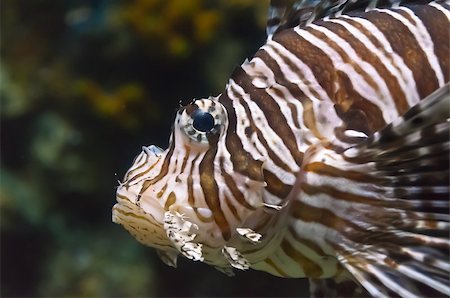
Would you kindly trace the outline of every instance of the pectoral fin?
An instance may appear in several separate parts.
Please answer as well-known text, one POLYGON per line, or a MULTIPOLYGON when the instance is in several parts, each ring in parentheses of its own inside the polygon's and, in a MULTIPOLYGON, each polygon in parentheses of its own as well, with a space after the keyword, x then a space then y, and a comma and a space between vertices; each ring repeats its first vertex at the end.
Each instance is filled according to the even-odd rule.
POLYGON ((299 180, 299 194, 293 205, 293 217, 302 224, 303 232, 308 228, 316 232, 309 237, 315 237, 316 242, 322 241, 324 248, 331 248, 342 266, 374 297, 435 297, 450 296, 450 264, 449 260, 450 244, 449 235, 450 231, 449 200, 450 98, 449 86, 445 85, 388 126, 354 147, 342 152, 331 144, 318 145, 305 155, 302 176, 299 180))

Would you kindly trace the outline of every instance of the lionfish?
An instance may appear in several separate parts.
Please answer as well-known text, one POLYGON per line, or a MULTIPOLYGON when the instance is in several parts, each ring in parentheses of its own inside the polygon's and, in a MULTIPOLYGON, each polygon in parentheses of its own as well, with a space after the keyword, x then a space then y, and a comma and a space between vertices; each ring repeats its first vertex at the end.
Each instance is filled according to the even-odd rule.
POLYGON ((422 296, 450 296, 449 183, 449 149, 450 103, 449 72, 450 1, 273 0, 270 5, 267 26, 267 41, 252 58, 235 69, 220 96, 194 100, 177 111, 167 151, 155 146, 143 147, 117 189, 117 203, 113 208, 113 221, 122 225, 140 242, 157 249, 158 254, 167 265, 176 266, 178 255, 209 264, 231 276, 234 268, 244 270, 251 268, 286 278, 309 278, 311 294, 315 296, 342 296, 345 289, 354 295, 417 297, 422 296))

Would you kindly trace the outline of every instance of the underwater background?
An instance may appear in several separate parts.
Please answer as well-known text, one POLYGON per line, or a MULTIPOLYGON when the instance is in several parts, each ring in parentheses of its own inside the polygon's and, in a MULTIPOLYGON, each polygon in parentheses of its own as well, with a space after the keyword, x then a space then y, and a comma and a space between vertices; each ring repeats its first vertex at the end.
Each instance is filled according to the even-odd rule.
POLYGON ((173 119, 179 102, 221 93, 233 69, 255 53, 265 40, 265 25, 268 0, 128 0, 34 0, 30 1, 0 0, 1 37, 0 82, 1 160, 0 177, 0 255, 0 297, 137 297, 164 296, 193 297, 256 296, 260 297, 307 296, 307 279, 282 279, 257 271, 236 272, 236 276, 231 278, 204 264, 180 259, 176 270, 165 265, 158 259, 155 251, 140 244, 121 227, 111 222, 111 209, 115 202, 115 188, 143 145, 154 144, 166 148, 173 119))

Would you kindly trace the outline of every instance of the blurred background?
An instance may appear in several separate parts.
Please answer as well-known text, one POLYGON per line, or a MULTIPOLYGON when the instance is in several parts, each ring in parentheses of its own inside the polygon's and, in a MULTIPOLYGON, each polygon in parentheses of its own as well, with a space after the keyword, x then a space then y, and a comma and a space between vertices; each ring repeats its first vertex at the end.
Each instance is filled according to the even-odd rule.
POLYGON ((281 279, 258 271, 236 272, 236 277, 230 278, 206 265, 180 259, 178 269, 167 267, 157 257, 155 251, 139 244, 122 227, 111 222, 111 208, 115 202, 115 187, 143 145, 155 144, 165 148, 178 102, 221 93, 231 72, 264 43, 266 14, 269 1, 253 0, 40 0, 27 1, 1 0, 0 119, 1 130, 0 207, 1 296, 90 297, 209 296, 245 296, 274 297, 307 295, 307 280, 281 279))

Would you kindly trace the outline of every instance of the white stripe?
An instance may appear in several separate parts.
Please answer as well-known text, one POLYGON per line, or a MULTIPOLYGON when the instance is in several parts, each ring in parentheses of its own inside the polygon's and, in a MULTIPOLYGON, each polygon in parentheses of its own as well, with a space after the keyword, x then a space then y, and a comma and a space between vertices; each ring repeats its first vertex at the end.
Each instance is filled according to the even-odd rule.
MULTIPOLYGON (((249 76, 254 77, 252 84, 258 88, 265 88, 266 93, 274 99, 292 130, 296 139, 296 144, 300 152, 304 152, 310 147, 304 141, 305 135, 312 135, 308 128, 304 126, 303 119, 303 107, 299 99, 294 98, 293 96, 287 88, 278 84, 274 81, 270 84, 262 83, 267 81, 270 82, 274 76, 273 72, 262 59, 255 57, 248 65, 242 65, 242 67, 249 76), (297 120, 301 127, 297 128, 294 123, 294 118, 288 103, 293 104, 298 115, 297 120), (273 89, 279 90, 284 95, 281 99, 273 89), (266 80, 262 79, 262 77, 271 78, 266 80), (253 65, 256 67, 249 67, 249 65, 253 65)), ((317 141, 316 137, 310 141, 313 142, 317 141)))
POLYGON ((260 88, 266 88, 274 85, 276 82, 273 72, 267 66, 262 59, 258 57, 254 57, 250 62, 244 62, 241 67, 249 76, 253 78, 252 83, 255 87, 260 88))
MULTIPOLYGON (((291 154, 289 154, 289 149, 284 144, 281 138, 270 127, 264 114, 256 104, 256 103, 252 101, 249 95, 245 93, 241 87, 231 79, 229 83, 229 88, 227 91, 228 96, 233 100, 233 105, 241 115, 236 114, 237 116, 237 126, 241 126, 237 132, 243 144, 244 148, 254 148, 253 146, 249 141, 244 131, 245 127, 240 124, 242 117, 247 117, 247 116, 243 107, 239 107, 239 99, 234 97, 230 87, 233 87, 246 103, 249 107, 252 119, 253 119, 256 126, 264 133, 264 137, 269 147, 287 166, 291 168, 291 171, 298 170, 296 163, 291 154)), ((275 165, 269 157, 267 152, 261 143, 261 148, 259 148, 264 157, 268 163, 268 167, 275 169, 274 174, 285 184, 294 185, 296 178, 291 172, 288 172, 275 165)), ((254 137, 255 144, 260 143, 255 132, 254 137)), ((256 150, 250 150, 254 152, 256 150)))
MULTIPOLYGON (((450 11, 449 11, 441 5, 435 2, 431 2, 429 5, 437 9, 443 13, 445 14, 445 15, 448 19, 450 22, 450 11)), ((450 5, 450 1, 444 1, 448 4, 446 5, 450 5)))
POLYGON ((383 297, 389 298, 386 294, 380 291, 378 287, 377 287, 365 277, 366 272, 363 271, 364 274, 361 273, 362 270, 348 263, 347 259, 339 255, 338 258, 344 265, 345 267, 357 280, 366 290, 371 296, 379 298, 385 298, 383 297))
MULTIPOLYGON (((150 158, 143 150, 136 158, 136 159, 131 167, 126 173, 124 178, 124 182, 128 182, 126 181, 128 180, 139 173, 145 171, 148 167, 141 168, 150 158), (139 168, 140 168, 141 171, 137 173, 132 173, 139 168)), ((149 168, 151 165, 152 164, 148 164, 149 168)))
MULTIPOLYGON (((315 77, 311 69, 295 55, 289 51, 282 45, 272 40, 270 43, 263 47, 263 48, 278 64, 285 78, 292 83, 297 85, 300 90, 312 101, 314 116, 316 120, 316 126, 321 135, 331 140, 335 139, 334 129, 342 124, 342 120, 338 117, 334 108, 334 104, 328 96, 315 77), (291 70, 281 57, 274 49, 278 51, 292 63, 296 65, 304 79, 300 78, 298 73, 291 70), (313 89, 320 98, 316 98, 311 91, 313 89)), ((289 102, 294 103, 300 99, 295 99, 289 102)), ((301 122, 303 125, 303 116, 301 122)))
POLYGON ((339 239, 343 238, 342 234, 338 231, 334 229, 331 229, 324 225, 320 223, 316 222, 306 222, 300 219, 296 218, 292 218, 290 225, 301 237, 311 241, 319 246, 323 250, 325 254, 329 255, 333 255, 335 251, 333 247, 331 246, 329 241, 335 243, 339 243, 339 239))
MULTIPOLYGON (((298 99, 295 104, 296 106, 296 110, 299 116, 298 123, 300 124, 300 128, 297 128, 294 123, 293 118, 292 112, 288 105, 288 102, 292 102, 293 97, 287 89, 281 86, 277 87, 273 86, 273 87, 266 89, 266 93, 273 98, 278 105, 286 120, 288 125, 291 129, 296 139, 296 144, 300 152, 304 152, 308 149, 309 145, 301 142, 301 136, 308 134, 312 135, 309 130, 303 124, 303 119, 302 114, 303 110, 301 105, 300 105, 298 99), (277 93, 274 90, 275 88, 283 93, 283 97, 279 97, 277 93)), ((300 169, 298 167, 296 171, 300 169)))
POLYGON ((352 130, 345 130, 344 133, 345 136, 350 137, 365 138, 369 137, 366 134, 360 131, 352 130))
MULTIPOLYGON (((239 224, 233 213, 228 206, 229 205, 226 201, 226 195, 229 199, 229 203, 235 207, 236 211, 240 218, 245 218, 251 211, 243 207, 234 197, 224 180, 222 173, 216 172, 216 181, 219 186, 219 197, 221 209, 231 227, 239 224)), ((242 194, 245 201, 252 206, 256 206, 262 204, 261 200, 262 192, 262 186, 260 192, 257 192, 253 189, 247 189, 244 182, 248 181, 248 177, 234 171, 232 162, 223 162, 223 170, 231 176, 232 176, 234 182, 239 190, 242 194), (252 194, 247 195, 248 191, 252 194), (256 202, 257 199, 261 202, 256 202)), ((259 154, 242 134, 244 133, 243 129, 246 126, 240 125, 240 121, 237 121, 237 133, 241 140, 244 147, 246 143, 249 147, 244 148, 249 152, 253 159, 258 160, 265 158, 259 154)), ((221 157, 222 158, 227 161, 231 160, 231 155, 226 146, 226 142, 219 142, 218 144, 217 153, 215 157, 215 164, 219 165, 221 157)), ((233 100, 234 109, 236 114, 243 111, 243 107, 241 105, 236 107, 237 100, 233 100)), ((244 114, 244 118, 237 117, 237 119, 243 119, 247 123, 249 122, 244 114)), ((230 97, 231 93, 226 92, 230 97)))
POLYGON ((330 46, 324 41, 305 30, 296 27, 294 30, 306 40, 324 52, 331 60, 334 68, 347 74, 353 86, 354 90, 369 101, 378 106, 383 114, 383 118, 385 122, 389 123, 391 119, 397 118, 398 113, 394 107, 394 109, 390 108, 391 104, 386 107, 386 103, 379 100, 379 95, 354 68, 351 64, 345 63, 340 55, 330 46))
MULTIPOLYGON (((428 257, 428 254, 420 252, 421 251, 414 251, 414 250, 407 247, 403 247, 402 246, 401 251, 409 255, 419 262, 423 262, 425 261, 425 257, 428 257)), ((448 272, 450 272, 450 264, 447 262, 438 259, 434 259, 432 263, 432 265, 448 272)))
POLYGON ((402 287, 402 285, 397 282, 393 280, 376 267, 370 264, 367 264, 366 267, 369 271, 371 273, 375 276, 387 287, 398 294, 403 297, 419 297, 413 293, 402 287))
POLYGON ((407 276, 420 282, 443 293, 448 296, 450 295, 450 290, 449 286, 436 281, 422 273, 416 271, 407 266, 403 265, 399 265, 396 269, 401 272, 407 276))
POLYGON ((399 70, 402 79, 401 81, 405 86, 406 90, 407 100, 410 106, 413 106, 419 102, 420 98, 417 87, 412 70, 408 67, 402 57, 394 51, 392 47, 389 42, 381 31, 372 23, 365 19, 356 17, 342 16, 343 19, 351 20, 358 23, 370 33, 382 45, 381 50, 383 50, 384 54, 387 58, 387 61, 391 62, 393 66, 399 70))
POLYGON ((432 69, 434 70, 439 86, 444 86, 444 77, 437 58, 434 52, 434 45, 430 36, 428 32, 423 24, 420 19, 411 12, 408 8, 404 7, 399 7, 399 9, 407 13, 415 21, 416 25, 415 27, 408 19, 404 17, 400 14, 391 10, 385 9, 376 9, 376 11, 387 14, 391 16, 405 25, 411 32, 426 56, 429 63, 432 69))
POLYGON ((301 91, 312 100, 330 100, 330 99, 325 91, 321 86, 315 77, 313 71, 301 60, 295 55, 288 50, 282 45, 274 41, 270 41, 264 46, 261 49, 265 50, 278 64, 282 72, 288 81, 298 85, 301 91), (283 54, 282 55, 288 59, 294 64, 295 64, 300 71, 300 74, 296 72, 292 71, 284 62, 282 58, 273 50, 275 49, 283 54), (320 98, 314 97, 311 91, 312 89, 317 93, 320 98), (305 79, 300 79, 299 74, 300 75, 305 79))
MULTIPOLYGON (((311 28, 324 34, 332 41, 343 50, 343 52, 353 61, 351 62, 358 65, 362 71, 376 83, 377 88, 375 89, 369 85, 366 81, 362 82, 364 80, 361 75, 361 81, 359 82, 361 90, 365 90, 369 93, 359 93, 369 99, 382 109, 383 115, 387 115, 388 119, 396 118, 399 116, 395 104, 392 100, 389 90, 384 80, 372 65, 362 60, 356 52, 348 42, 330 30, 324 27, 316 25, 310 25, 311 28)), ((352 65, 347 64, 348 67, 351 67, 351 72, 356 74, 359 76, 352 65)), ((345 63, 337 52, 332 54, 337 54, 341 60, 341 63, 345 63)), ((352 82, 356 90, 358 87, 352 82)), ((359 83, 356 80, 355 83, 359 83)))
MULTIPOLYGON (((244 106, 240 103, 239 98, 235 97, 233 93, 230 88, 231 84, 236 84, 231 79, 227 87, 227 95, 232 101, 236 117, 236 133, 242 143, 243 148, 251 155, 253 159, 257 160, 261 159, 268 163, 268 165, 273 166, 277 168, 277 170, 283 171, 282 169, 275 165, 269 157, 267 152, 265 148, 261 143, 258 138, 256 132, 251 135, 250 139, 246 136, 245 129, 246 127, 250 126, 250 121, 246 113, 244 106)), ((229 170, 233 171, 233 169, 227 169, 227 173, 229 170)), ((225 146, 225 144, 222 145, 225 146)))
MULTIPOLYGON (((291 245, 293 247, 307 258, 319 266, 320 266, 323 272, 320 278, 327 278, 332 277, 336 275, 338 266, 337 265, 337 259, 333 258, 324 258, 320 255, 314 250, 308 246, 305 245, 298 241, 292 234, 289 230, 286 234, 285 238, 291 245)), ((303 233, 298 234, 303 237, 303 233)))
POLYGON ((294 261, 294 259, 289 256, 285 253, 281 247, 280 247, 270 256, 271 260, 280 268, 290 277, 295 278, 301 278, 306 277, 303 267, 299 266, 300 264, 294 261))
MULTIPOLYGON (((401 66, 397 66, 399 58, 403 62, 400 57, 396 54, 395 58, 391 51, 391 53, 386 52, 386 49, 380 49, 374 45, 368 37, 348 22, 350 20, 358 22, 357 18, 350 17, 346 16, 345 18, 337 19, 331 19, 328 21, 342 25, 345 28, 371 52, 377 57, 386 68, 396 79, 410 107, 416 104, 420 99, 417 89, 413 81, 412 83, 404 79, 405 76, 401 67, 405 68, 404 62, 401 66)), ((381 32, 375 32, 371 30, 370 32, 375 36, 377 33, 381 34, 381 32)), ((412 74, 410 71, 412 80, 413 79, 412 74)), ((390 47, 390 46, 387 42, 387 46, 390 47)), ((372 23, 365 21, 370 24, 372 23)))

